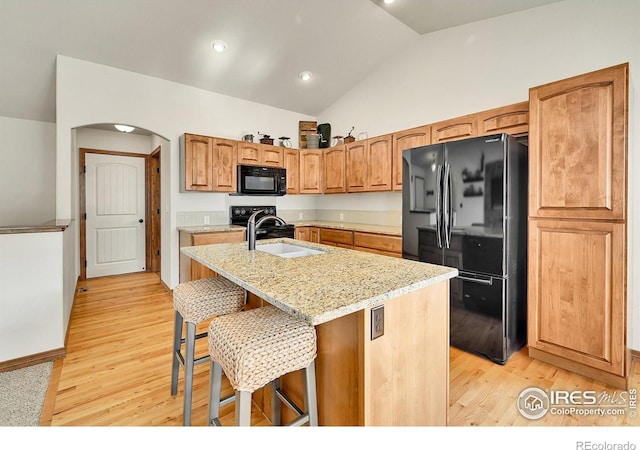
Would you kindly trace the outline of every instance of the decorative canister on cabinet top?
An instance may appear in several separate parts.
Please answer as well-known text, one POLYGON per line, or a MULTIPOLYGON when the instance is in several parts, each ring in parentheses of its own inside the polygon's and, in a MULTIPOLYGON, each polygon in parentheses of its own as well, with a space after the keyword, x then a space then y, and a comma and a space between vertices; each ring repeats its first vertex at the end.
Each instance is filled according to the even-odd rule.
POLYGON ((320 141, 321 135, 319 134, 310 134, 306 136, 307 146, 308 149, 315 149, 319 148, 320 141))

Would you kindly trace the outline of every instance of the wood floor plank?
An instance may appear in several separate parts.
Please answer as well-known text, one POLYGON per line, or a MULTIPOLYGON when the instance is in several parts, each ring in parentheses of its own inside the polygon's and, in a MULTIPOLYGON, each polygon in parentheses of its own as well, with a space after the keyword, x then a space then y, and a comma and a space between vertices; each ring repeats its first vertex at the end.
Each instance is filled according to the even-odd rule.
MULTIPOLYGON (((181 426, 183 410, 183 371, 180 372, 178 395, 170 396, 170 379, 174 313, 171 293, 164 288, 157 273, 139 273, 80 281, 69 326, 66 357, 55 363, 40 425, 68 426, 181 426)), ((450 399, 449 426, 639 426, 638 418, 615 416, 548 415, 538 420, 525 419, 517 410, 516 399, 523 390, 530 387, 548 389, 616 391, 603 384, 530 358, 525 349, 513 355, 505 365, 498 365, 485 358, 450 347, 450 399)), ((192 423, 196 426, 206 426, 209 363, 195 366, 193 396, 192 423)), ((234 423, 234 405, 227 405, 221 411, 221 422, 226 426, 234 423)), ((252 425, 271 425, 253 404, 252 425)), ((640 364, 634 361, 630 386, 638 388, 640 379, 640 364)), ((199 340, 196 347, 199 355, 207 354, 206 340, 199 340)), ((231 387, 225 378, 223 395, 231 394, 231 387)), ((205 332, 208 324, 200 324, 197 331, 205 332)))

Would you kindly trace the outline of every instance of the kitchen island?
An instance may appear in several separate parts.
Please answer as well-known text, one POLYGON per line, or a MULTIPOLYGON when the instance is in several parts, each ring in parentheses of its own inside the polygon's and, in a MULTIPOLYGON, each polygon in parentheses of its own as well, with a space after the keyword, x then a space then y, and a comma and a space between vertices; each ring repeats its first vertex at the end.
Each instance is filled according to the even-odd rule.
MULTIPOLYGON (((318 353, 316 362, 319 421, 320 425, 446 425, 448 406, 449 300, 449 280, 457 275, 456 269, 289 239, 260 240, 255 251, 248 251, 246 242, 185 247, 181 249, 183 253, 273 305, 316 326, 318 338, 318 353), (322 251, 318 254, 289 258, 260 251, 261 245, 283 243, 322 251), (372 321, 373 312, 379 319, 383 307, 382 321, 372 321), (380 336, 372 339, 373 331, 383 331, 380 336)), ((302 399, 301 378, 295 373, 285 376, 283 387, 296 402, 302 399)), ((269 396, 265 395, 257 402, 268 416, 269 396)))

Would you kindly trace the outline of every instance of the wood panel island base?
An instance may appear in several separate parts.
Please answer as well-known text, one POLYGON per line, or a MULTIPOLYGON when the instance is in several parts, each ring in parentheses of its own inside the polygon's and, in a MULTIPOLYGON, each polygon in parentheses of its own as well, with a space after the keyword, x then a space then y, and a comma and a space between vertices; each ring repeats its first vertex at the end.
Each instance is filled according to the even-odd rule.
MULTIPOLYGON (((376 426, 446 426, 448 414, 449 330, 449 279, 457 275, 457 269, 288 239, 261 240, 254 251, 248 251, 246 243, 209 245, 181 248, 184 254, 240 285, 259 298, 316 326, 318 341, 316 366, 319 425, 376 426), (320 254, 287 259, 260 250, 261 244, 284 243, 320 250, 320 254), (378 330, 382 321, 384 334, 372 340, 372 330, 378 330), (383 319, 372 319, 372 310, 379 312, 382 307, 383 319)), ((303 405, 301 373, 295 372, 284 376, 282 386, 293 400, 303 405)), ((270 414, 270 396, 264 392, 254 392, 254 401, 268 418, 270 414)), ((284 422, 294 418, 283 413, 284 422)))

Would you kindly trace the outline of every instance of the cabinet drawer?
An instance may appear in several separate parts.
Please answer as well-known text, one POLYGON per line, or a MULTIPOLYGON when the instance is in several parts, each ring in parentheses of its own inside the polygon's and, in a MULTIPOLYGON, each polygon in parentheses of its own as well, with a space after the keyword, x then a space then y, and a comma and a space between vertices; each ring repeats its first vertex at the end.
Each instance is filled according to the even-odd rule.
POLYGON ((351 231, 340 230, 321 228, 320 231, 320 243, 326 243, 324 242, 344 244, 349 246, 353 246, 353 232, 351 231))
POLYGON ((223 243, 228 243, 241 242, 245 240, 245 231, 233 231, 229 232, 218 232, 210 233, 194 234, 192 237, 192 245, 205 245, 223 243))
POLYGON ((385 252, 397 253, 401 254, 402 250, 402 238, 398 236, 385 235, 381 234, 358 232, 354 232, 354 247, 363 247, 371 249, 378 250, 385 252))

